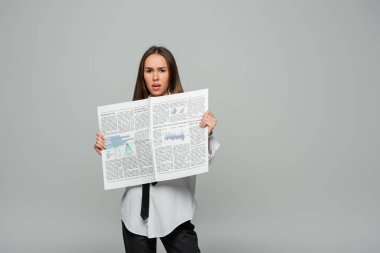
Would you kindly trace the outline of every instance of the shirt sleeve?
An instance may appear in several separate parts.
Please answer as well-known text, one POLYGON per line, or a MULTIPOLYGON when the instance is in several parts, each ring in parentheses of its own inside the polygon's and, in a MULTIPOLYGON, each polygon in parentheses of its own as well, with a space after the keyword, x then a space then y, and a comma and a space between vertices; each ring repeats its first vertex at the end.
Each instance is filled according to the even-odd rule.
POLYGON ((215 157, 216 152, 219 148, 220 147, 220 143, 216 141, 214 137, 212 135, 208 138, 210 138, 209 149, 208 155, 209 161, 209 166, 211 165, 215 157))

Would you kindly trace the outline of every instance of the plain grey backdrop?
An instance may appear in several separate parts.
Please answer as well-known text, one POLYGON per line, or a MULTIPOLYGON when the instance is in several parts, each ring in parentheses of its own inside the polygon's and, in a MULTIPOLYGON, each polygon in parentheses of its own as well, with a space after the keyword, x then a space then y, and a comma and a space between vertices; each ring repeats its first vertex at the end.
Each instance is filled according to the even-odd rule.
POLYGON ((380 252, 380 144, 380 73, 380 1, 374 1, 64 1, 8 1, 0 0, 0 157, 0 252, 123 252, 120 216, 120 201, 124 190, 104 191, 100 159, 93 149, 97 128, 96 106, 131 100, 139 62, 144 51, 152 45, 162 45, 171 50, 177 61, 183 86, 187 91, 209 88, 211 109, 219 119, 214 135, 222 145, 209 172, 198 177, 196 194, 198 205, 195 222, 202 252, 325 252, 380 252))

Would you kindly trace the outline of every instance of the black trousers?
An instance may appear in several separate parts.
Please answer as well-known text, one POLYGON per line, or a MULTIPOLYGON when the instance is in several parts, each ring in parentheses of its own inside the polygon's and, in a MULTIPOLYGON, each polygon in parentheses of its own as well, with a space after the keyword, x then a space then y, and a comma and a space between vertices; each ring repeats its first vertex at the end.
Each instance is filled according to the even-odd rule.
MULTIPOLYGON (((194 225, 189 221, 183 223, 174 229, 171 233, 164 237, 160 238, 167 253, 200 253, 200 250, 198 246, 198 240, 196 232, 194 230, 194 225)), ((128 231, 124 223, 122 221, 122 229, 125 249, 126 253, 156 253, 157 238, 150 238, 132 233, 128 231)))

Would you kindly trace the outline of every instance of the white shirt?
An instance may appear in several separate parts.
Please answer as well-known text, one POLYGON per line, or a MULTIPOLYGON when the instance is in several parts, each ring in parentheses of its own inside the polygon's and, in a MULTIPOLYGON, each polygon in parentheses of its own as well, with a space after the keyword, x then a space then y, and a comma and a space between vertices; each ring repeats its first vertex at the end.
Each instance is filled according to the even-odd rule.
MULTIPOLYGON (((158 182, 155 186, 150 185, 149 214, 149 218, 144 221, 140 216, 142 196, 142 186, 127 187, 123 196, 121 203, 121 216, 122 220, 129 231, 135 234, 146 236, 150 238, 161 237, 165 236, 171 232, 179 225, 188 220, 192 220, 195 211, 196 203, 194 196, 196 181, 196 175, 177 179, 158 182)), ((211 135, 209 150, 209 165, 211 164, 220 145, 211 135)))

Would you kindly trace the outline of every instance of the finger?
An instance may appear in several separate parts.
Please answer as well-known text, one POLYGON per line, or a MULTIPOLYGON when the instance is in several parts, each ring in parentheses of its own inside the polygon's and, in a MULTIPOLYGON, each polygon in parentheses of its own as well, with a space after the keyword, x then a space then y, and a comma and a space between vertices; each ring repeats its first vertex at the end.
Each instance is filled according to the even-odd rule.
POLYGON ((97 142, 105 143, 105 139, 103 139, 99 137, 97 138, 97 142))
POLYGON ((102 150, 102 149, 106 149, 106 145, 102 144, 97 142, 96 144, 96 148, 97 147, 102 150))
POLYGON ((210 124, 214 124, 215 121, 217 121, 213 118, 210 117, 205 120, 208 125, 210 124))
POLYGON ((95 145, 94 144, 94 148, 96 152, 100 155, 101 153, 101 149, 100 149, 95 145))
POLYGON ((102 153, 102 151, 100 150, 96 150, 96 151, 100 156, 102 153))
POLYGON ((203 116, 199 124, 199 126, 202 126, 204 124, 205 118, 204 116, 203 116))
POLYGON ((106 149, 106 145, 104 144, 99 143, 99 147, 101 147, 101 149, 106 149))
POLYGON ((216 120, 215 116, 211 115, 210 116, 209 114, 208 119, 215 121, 216 120))
POLYGON ((214 116, 214 115, 211 110, 208 110, 206 111, 207 115, 214 116))
POLYGON ((206 119, 203 119, 201 122, 200 127, 202 127, 202 128, 206 127, 207 123, 206 124, 206 119))
POLYGON ((211 119, 210 120, 210 124, 215 125, 216 124, 216 120, 217 119, 213 118, 211 119))
POLYGON ((104 134, 98 131, 97 133, 96 131, 96 135, 99 139, 100 138, 104 139, 104 134))
POLYGON ((208 125, 208 132, 209 134, 213 131, 214 127, 214 125, 210 125, 212 124, 208 125))
POLYGON ((98 137, 97 142, 98 142, 104 145, 105 145, 105 139, 99 138, 98 137))
POLYGON ((209 116, 207 117, 206 117, 205 121, 206 125, 209 125, 213 123, 214 121, 215 120, 211 117, 209 116))
POLYGON ((211 123, 208 125, 209 129, 212 129, 210 130, 214 129, 215 125, 211 123))
POLYGON ((101 147, 99 148, 105 149, 106 147, 105 143, 101 141, 97 141, 96 144, 96 146, 101 147))
POLYGON ((214 118, 210 116, 207 116, 206 119, 206 121, 212 121, 214 118))

